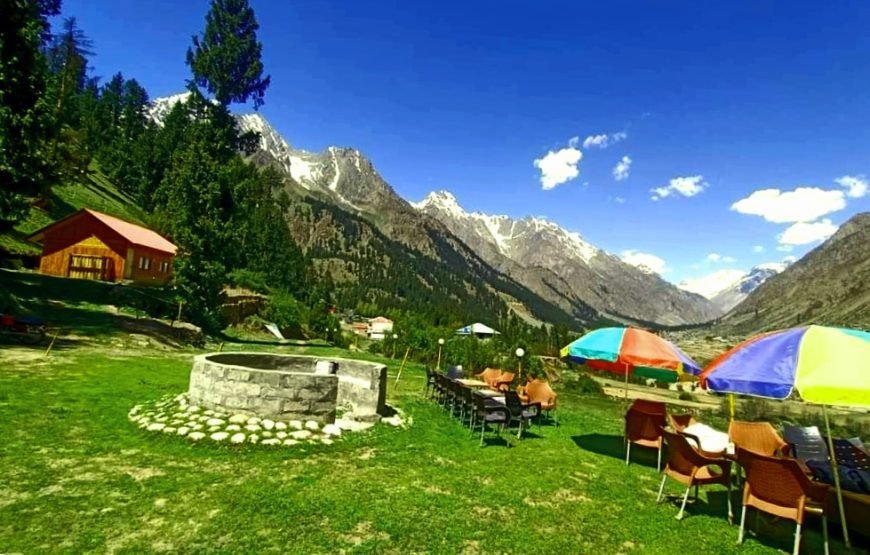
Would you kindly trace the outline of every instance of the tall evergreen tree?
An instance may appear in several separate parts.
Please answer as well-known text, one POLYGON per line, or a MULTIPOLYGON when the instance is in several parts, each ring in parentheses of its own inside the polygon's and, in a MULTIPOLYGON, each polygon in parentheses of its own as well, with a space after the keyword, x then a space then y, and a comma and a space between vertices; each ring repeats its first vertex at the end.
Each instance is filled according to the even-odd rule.
POLYGON ((47 152, 53 130, 50 107, 47 103, 46 95, 47 67, 40 47, 50 38, 48 18, 59 13, 60 0, 5 0, 0 15, 0 228, 10 227, 26 213, 28 197, 36 194, 53 180, 54 174, 47 152))

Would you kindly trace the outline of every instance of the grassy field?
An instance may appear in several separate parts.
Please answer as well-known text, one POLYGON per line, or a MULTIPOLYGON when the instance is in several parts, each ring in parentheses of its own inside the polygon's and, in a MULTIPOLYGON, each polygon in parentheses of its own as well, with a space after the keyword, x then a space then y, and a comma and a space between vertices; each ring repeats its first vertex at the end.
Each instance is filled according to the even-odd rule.
MULTIPOLYGON (((637 462, 627 468, 622 460, 621 415, 625 407, 615 400, 562 394, 561 427, 541 426, 511 448, 494 441, 481 449, 464 428, 422 396, 422 370, 415 366, 405 370, 398 390, 392 385, 397 365, 389 360, 391 377, 388 401, 414 418, 408 430, 379 425, 367 434, 347 435, 335 444, 299 448, 233 447, 201 444, 142 432, 127 421, 127 412, 135 403, 186 390, 192 350, 164 351, 109 344, 75 346, 45 357, 41 348, 0 347, 0 418, 4 438, 0 458, 0 553, 315 553, 338 552, 377 553, 770 553, 790 547, 792 526, 760 520, 760 534, 739 548, 735 544, 737 529, 725 519, 725 492, 716 488, 704 493, 683 522, 676 521, 673 503, 654 504, 658 480, 653 455, 637 448, 637 462)), ((278 351, 355 356, 329 348, 273 348, 278 351)), ((810 529, 803 553, 820 552, 820 534, 810 529)))

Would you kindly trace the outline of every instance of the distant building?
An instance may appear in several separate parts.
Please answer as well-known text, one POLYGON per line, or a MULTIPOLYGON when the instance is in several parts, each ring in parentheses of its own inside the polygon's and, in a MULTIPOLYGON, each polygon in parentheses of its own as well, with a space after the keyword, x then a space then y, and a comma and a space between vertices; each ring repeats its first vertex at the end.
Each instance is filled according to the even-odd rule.
POLYGON ((378 317, 369 319, 368 323, 369 327, 369 338, 375 340, 383 340, 387 334, 392 333, 394 324, 392 320, 384 317, 378 317))
POLYGON ((481 323, 476 323, 462 327, 456 331, 456 335, 466 336, 473 335, 479 338, 489 338, 500 333, 492 328, 481 323))
POLYGON ((30 240, 42 245, 43 249, 40 261, 40 272, 55 276, 111 281, 129 280, 144 284, 164 284, 171 278, 173 261, 177 247, 154 231, 93 210, 83 209, 41 229, 29 236, 30 240))
POLYGON ((363 337, 367 337, 369 332, 369 326, 367 322, 355 322, 351 324, 351 331, 355 334, 363 337))

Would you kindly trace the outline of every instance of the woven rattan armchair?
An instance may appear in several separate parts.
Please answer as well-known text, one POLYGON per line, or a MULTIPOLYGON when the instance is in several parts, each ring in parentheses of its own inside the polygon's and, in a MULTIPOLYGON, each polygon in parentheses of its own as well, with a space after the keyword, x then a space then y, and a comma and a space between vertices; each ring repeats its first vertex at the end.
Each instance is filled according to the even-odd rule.
POLYGON ((515 377, 515 374, 511 372, 503 372, 499 378, 495 379, 491 385, 492 388, 499 391, 507 391, 509 388, 515 377))
POLYGON ((789 445, 769 422, 749 422, 732 420, 729 425, 728 434, 731 441, 737 447, 762 455, 768 456, 789 454, 789 445))
POLYGON ((625 414, 626 465, 630 464, 630 450, 633 443, 641 446, 654 448, 658 450, 657 470, 661 469, 662 443, 662 432, 666 422, 666 412, 664 403, 636 400, 625 414))
POLYGON ((553 421, 558 425, 557 410, 557 395, 552 389, 547 381, 537 379, 528 382, 522 392, 517 391, 523 403, 533 403, 539 405, 542 413, 553 417, 553 421))
POLYGON ((523 431, 528 428, 532 420, 540 415, 541 409, 540 405, 536 403, 527 404, 523 404, 516 392, 512 391, 505 391, 505 405, 509 411, 511 420, 509 424, 517 423, 518 427, 517 439, 521 439, 523 431))
POLYGON ((494 381, 498 379, 502 375, 502 371, 499 369, 491 368, 487 368, 483 371, 475 376, 492 387, 494 381))
POLYGON ((662 502, 666 480, 671 478, 686 486, 680 510, 676 517, 679 521, 683 518, 687 500, 691 489, 695 486, 695 498, 697 499, 699 486, 718 484, 727 488, 728 492, 727 499, 729 524, 733 519, 733 515, 731 503, 731 461, 723 457, 717 458, 709 457, 693 447, 684 435, 664 430, 663 435, 668 447, 668 454, 658 495, 657 502, 662 502))
POLYGON ((742 466, 746 474, 743 497, 743 505, 737 544, 743 543, 747 506, 769 514, 796 522, 795 538, 793 548, 793 555, 800 553, 801 531, 805 516, 810 514, 822 517, 824 545, 824 554, 829 554, 827 520, 824 511, 828 486, 812 482, 804 472, 797 460, 785 457, 770 457, 759 454, 737 447, 737 462, 742 466))

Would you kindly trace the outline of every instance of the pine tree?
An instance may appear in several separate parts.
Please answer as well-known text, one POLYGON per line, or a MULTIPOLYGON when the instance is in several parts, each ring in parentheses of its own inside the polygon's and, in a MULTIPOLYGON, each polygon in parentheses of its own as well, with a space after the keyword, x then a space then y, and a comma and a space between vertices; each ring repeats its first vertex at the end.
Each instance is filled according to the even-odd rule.
POLYGON ((41 47, 49 38, 48 18, 59 13, 60 0, 16 0, 3 2, 0 18, 0 228, 10 227, 27 212, 27 197, 35 195, 54 179, 54 170, 49 161, 47 152, 53 130, 50 107, 45 100, 47 69, 41 47))

